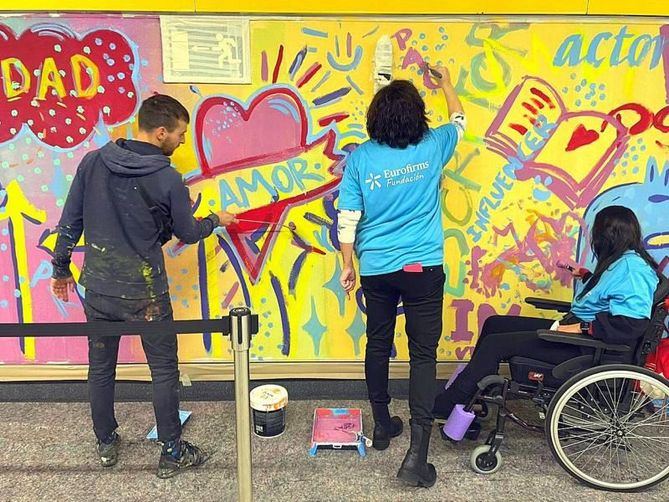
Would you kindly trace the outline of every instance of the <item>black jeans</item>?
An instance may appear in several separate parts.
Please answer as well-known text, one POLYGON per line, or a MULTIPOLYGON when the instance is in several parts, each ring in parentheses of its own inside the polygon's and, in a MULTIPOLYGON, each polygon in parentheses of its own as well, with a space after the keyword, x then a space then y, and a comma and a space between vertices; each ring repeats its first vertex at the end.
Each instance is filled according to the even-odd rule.
MULTIPOLYGON (((178 392, 179 378, 176 333, 164 333, 160 335, 142 335, 141 340, 151 373, 153 389, 153 401, 159 440, 165 442, 177 439, 181 436, 181 426, 179 418, 179 399, 178 392)), ((114 411, 114 397, 116 369, 120 337, 105 337, 89 335, 89 362, 88 385, 94 431, 98 439, 102 440, 108 437, 118 426, 114 411)), ((87 290, 83 307, 88 321, 125 321, 142 320, 157 321, 174 319, 169 294, 149 299, 126 299, 101 295, 87 290)))
POLYGON ((551 328, 553 321, 548 319, 514 316, 492 316, 485 321, 470 361, 449 388, 438 395, 435 404, 435 413, 447 416, 454 404, 467 404, 477 391, 477 383, 486 376, 498 373, 500 362, 505 361, 514 356, 522 356, 533 358, 553 364, 558 364, 567 360, 585 354, 583 350, 576 346, 540 340, 535 330, 551 328))
POLYGON ((434 401, 436 374, 436 350, 442 331, 442 313, 445 275, 441 266, 424 267, 422 272, 408 272, 400 271, 387 274, 360 277, 365 298, 367 312, 365 373, 370 403, 375 404, 387 404, 391 401, 388 392, 388 380, 389 362, 395 331, 397 305, 401 297, 403 303, 409 347, 410 365, 410 380, 409 403, 412 420, 417 423, 428 424, 432 423, 432 408, 434 401))

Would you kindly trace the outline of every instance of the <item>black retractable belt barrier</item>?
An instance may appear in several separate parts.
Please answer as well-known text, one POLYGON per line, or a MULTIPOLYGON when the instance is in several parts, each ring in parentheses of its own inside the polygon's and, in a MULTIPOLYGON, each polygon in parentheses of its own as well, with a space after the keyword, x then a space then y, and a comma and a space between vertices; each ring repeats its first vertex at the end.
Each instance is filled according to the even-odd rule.
POLYGON ((228 315, 219 319, 197 320, 131 321, 110 322, 100 321, 69 323, 0 323, 0 337, 60 337, 87 336, 93 334, 97 336, 148 335, 159 335, 165 333, 187 334, 219 332, 227 336, 232 335, 231 344, 234 350, 237 446, 237 471, 239 501, 246 502, 252 500, 250 413, 248 389, 249 385, 249 362, 248 353, 252 334, 258 333, 258 316, 251 313, 250 308, 233 308, 228 315))

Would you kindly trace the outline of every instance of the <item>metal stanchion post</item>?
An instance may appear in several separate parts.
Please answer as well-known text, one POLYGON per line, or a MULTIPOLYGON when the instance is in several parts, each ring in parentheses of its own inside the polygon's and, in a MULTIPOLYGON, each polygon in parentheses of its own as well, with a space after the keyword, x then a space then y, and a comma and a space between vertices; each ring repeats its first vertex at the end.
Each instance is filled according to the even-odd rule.
POLYGON ((238 500, 242 502, 252 502, 253 496, 252 475, 251 440, 249 390, 249 351, 251 335, 251 310, 245 307, 241 307, 230 310, 230 333, 234 356, 235 399, 236 405, 236 432, 237 454, 238 500))

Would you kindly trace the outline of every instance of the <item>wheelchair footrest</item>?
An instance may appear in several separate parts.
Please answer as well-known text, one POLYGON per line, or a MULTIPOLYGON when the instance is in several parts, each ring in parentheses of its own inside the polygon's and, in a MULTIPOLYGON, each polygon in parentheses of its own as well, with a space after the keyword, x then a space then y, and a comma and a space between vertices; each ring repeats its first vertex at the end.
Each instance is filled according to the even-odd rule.
POLYGON ((475 421, 470 425, 470 426, 465 434, 464 438, 472 441, 476 441, 479 437, 481 432, 481 424, 475 421))
MULTIPOLYGON (((475 441, 479 439, 481 431, 481 425, 477 422, 473 422, 465 433, 464 438, 471 441, 475 441)), ((442 440, 447 441, 454 443, 459 442, 449 437, 444 431, 443 427, 439 427, 439 429, 442 440)))

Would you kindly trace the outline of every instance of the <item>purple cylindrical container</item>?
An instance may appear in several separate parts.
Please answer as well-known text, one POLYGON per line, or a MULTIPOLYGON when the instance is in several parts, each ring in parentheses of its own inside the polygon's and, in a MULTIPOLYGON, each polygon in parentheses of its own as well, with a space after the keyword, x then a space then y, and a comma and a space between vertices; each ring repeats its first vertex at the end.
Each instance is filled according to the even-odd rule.
POLYGON ((455 441, 459 441, 463 439, 469 427, 472 423, 476 416, 474 412, 465 410, 463 404, 457 404, 454 408, 445 424, 444 423, 443 430, 444 434, 455 441))

